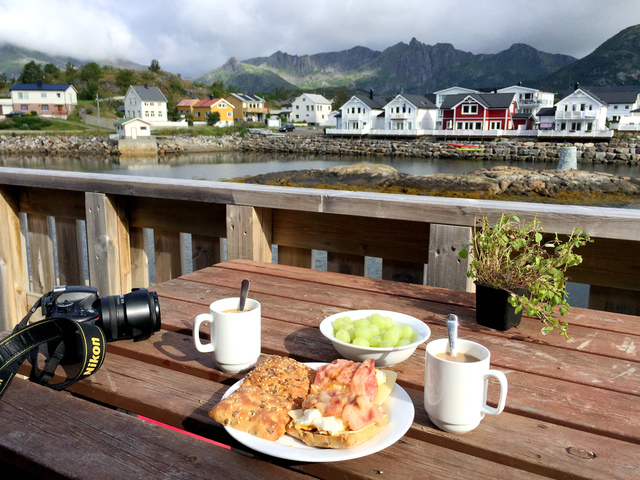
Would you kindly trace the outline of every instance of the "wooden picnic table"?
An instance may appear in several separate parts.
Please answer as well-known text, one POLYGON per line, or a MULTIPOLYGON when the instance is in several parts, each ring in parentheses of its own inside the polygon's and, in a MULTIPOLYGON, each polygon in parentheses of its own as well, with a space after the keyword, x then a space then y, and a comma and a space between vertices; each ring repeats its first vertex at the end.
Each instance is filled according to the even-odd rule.
MULTIPOLYGON (((555 334, 542 336, 539 321, 525 317, 520 326, 506 332, 496 332, 475 324, 474 294, 443 289, 243 260, 217 264, 156 286, 162 313, 162 330, 143 342, 125 340, 109 343, 106 361, 97 373, 60 393, 17 378, 0 401, 0 463, 5 471, 27 472, 49 478, 323 478, 411 479, 416 478, 625 478, 640 478, 640 317, 575 308, 568 315, 570 340, 555 334), (254 451, 235 440, 207 415, 229 387, 244 376, 221 373, 215 368, 210 354, 196 352, 191 335, 192 320, 218 298, 236 296, 242 279, 251 279, 251 296, 262 303, 262 353, 283 355, 310 362, 329 362, 339 357, 330 342, 321 335, 317 325, 328 315, 352 309, 379 309, 403 312, 429 324, 433 339, 446 337, 445 316, 453 312, 460 320, 459 336, 479 342, 491 350, 491 366, 504 372, 510 384, 504 413, 485 417, 477 428, 468 434, 450 434, 437 429, 429 420, 423 406, 424 344, 406 361, 392 368, 399 373, 397 382, 409 395, 415 407, 415 420, 407 433, 393 445, 369 456, 338 462, 304 462, 284 460, 254 451), (139 415, 224 445, 217 444, 141 420, 139 415)), ((495 404, 498 386, 490 385, 489 400, 495 404)))

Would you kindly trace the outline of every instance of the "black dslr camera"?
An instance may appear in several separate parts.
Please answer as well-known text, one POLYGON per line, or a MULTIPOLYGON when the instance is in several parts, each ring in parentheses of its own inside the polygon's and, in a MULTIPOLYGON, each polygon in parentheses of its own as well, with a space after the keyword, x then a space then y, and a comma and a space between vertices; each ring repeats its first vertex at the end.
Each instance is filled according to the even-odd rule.
POLYGON ((157 294, 144 289, 134 289, 128 294, 103 297, 99 297, 96 288, 81 286, 56 286, 52 291, 44 295, 41 301, 42 313, 46 318, 57 317, 64 317, 77 322, 92 322, 103 330, 108 341, 132 338, 136 341, 146 339, 154 332, 161 328, 161 317, 157 294))

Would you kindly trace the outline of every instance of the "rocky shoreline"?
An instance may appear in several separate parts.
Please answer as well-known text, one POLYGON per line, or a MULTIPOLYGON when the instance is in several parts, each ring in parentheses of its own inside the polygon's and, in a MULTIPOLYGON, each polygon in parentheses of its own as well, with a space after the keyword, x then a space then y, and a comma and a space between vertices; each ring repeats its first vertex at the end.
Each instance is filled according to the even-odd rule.
MULTIPOLYGON (((476 151, 462 151, 451 146, 449 142, 424 137, 415 139, 399 140, 363 138, 337 138, 320 135, 257 135, 213 137, 182 135, 156 137, 158 155, 163 156, 224 151, 319 155, 372 156, 387 156, 429 158, 470 158, 480 160, 542 162, 558 164, 562 146, 568 145, 577 147, 577 163, 620 163, 634 165, 640 164, 640 138, 615 138, 602 142, 576 142, 566 143, 532 140, 498 139, 473 143, 484 149, 476 151)), ((29 154, 65 155, 89 154, 119 157, 118 141, 106 136, 50 136, 0 135, 0 154, 9 156, 29 154)))
POLYGON ((602 203, 606 196, 613 200, 634 203, 640 199, 640 179, 578 170, 537 170, 506 166, 500 166, 489 169, 478 169, 463 175, 453 174, 436 174, 419 176, 404 174, 389 166, 363 163, 355 165, 334 167, 327 169, 317 169, 271 173, 234 180, 249 183, 271 185, 377 191, 391 193, 404 193, 424 195, 455 196, 478 198, 535 197, 536 201, 581 199, 581 203, 602 203))

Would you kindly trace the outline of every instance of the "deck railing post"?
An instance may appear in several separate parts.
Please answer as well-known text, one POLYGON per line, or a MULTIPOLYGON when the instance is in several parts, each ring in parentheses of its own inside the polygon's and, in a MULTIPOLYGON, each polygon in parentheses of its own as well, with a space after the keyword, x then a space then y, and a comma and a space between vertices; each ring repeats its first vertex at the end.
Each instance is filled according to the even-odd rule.
POLYGON ((271 263, 272 259, 272 213, 271 209, 237 205, 227 205, 227 254, 228 260, 241 259, 247 259, 271 263))
POLYGON ((475 286, 467 274, 470 258, 462 259, 459 255, 459 251, 472 241, 472 228, 468 227, 436 224, 430 224, 429 255, 427 274, 427 285, 447 288, 455 290, 468 291, 475 291, 475 286))
POLYGON ((24 245, 25 241, 20 229, 19 212, 17 194, 15 195, 10 187, 0 187, 0 242, 0 331, 11 330, 24 316, 28 310, 25 270, 26 262, 24 245))
POLYGON ((87 245, 90 285, 96 287, 100 296, 115 295, 127 293, 131 290, 131 267, 130 244, 128 228, 128 221, 124 213, 124 208, 118 204, 117 197, 100 193, 86 192, 85 197, 87 237, 87 245))

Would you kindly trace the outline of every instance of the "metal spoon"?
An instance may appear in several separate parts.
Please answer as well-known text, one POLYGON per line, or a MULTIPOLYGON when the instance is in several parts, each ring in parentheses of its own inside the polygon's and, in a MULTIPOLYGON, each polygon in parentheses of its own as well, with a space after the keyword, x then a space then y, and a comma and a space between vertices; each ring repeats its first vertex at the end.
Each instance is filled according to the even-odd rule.
POLYGON ((241 289, 239 303, 238 307, 238 311, 244 311, 245 305, 248 295, 250 285, 250 281, 246 279, 244 279, 241 283, 241 289))
POLYGON ((458 324, 458 320, 457 316, 453 314, 449 314, 446 320, 448 335, 450 351, 450 356, 457 356, 457 349, 456 345, 458 324))

